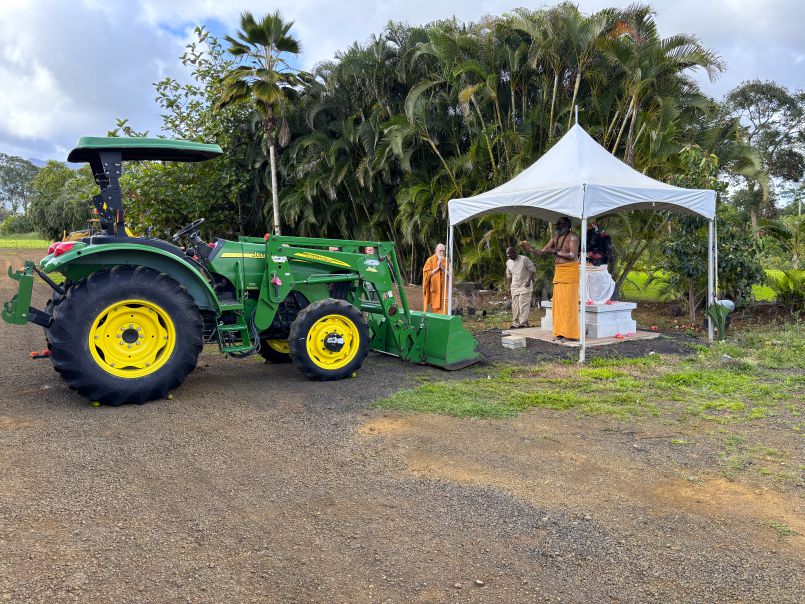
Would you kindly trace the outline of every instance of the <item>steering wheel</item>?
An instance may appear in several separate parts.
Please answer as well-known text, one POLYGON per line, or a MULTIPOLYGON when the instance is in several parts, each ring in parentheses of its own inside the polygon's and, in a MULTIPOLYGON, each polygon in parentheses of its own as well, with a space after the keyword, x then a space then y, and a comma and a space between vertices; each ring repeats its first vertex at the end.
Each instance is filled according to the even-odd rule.
POLYGON ((197 230, 200 225, 204 223, 205 219, 203 218, 199 218, 183 228, 172 236, 172 241, 177 242, 183 237, 193 233, 197 230))

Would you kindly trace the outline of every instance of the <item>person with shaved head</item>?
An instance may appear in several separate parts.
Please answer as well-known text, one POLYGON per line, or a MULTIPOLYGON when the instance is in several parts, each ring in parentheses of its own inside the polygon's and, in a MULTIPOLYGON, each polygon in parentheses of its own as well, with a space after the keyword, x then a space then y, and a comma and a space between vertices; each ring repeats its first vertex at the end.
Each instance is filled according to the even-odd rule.
POLYGON ((433 255, 428 258, 423 268, 423 311, 439 314, 447 314, 447 273, 449 269, 448 261, 445 254, 445 244, 439 243, 436 247, 433 255))

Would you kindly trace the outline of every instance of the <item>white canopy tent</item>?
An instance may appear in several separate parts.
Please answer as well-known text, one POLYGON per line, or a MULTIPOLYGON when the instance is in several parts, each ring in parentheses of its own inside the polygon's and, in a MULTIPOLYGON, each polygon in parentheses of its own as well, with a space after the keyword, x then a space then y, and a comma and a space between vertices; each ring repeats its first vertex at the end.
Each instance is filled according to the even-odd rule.
MULTIPOLYGON (((708 306, 713 303, 714 295, 714 239, 713 234, 716 199, 716 191, 678 188, 655 180, 626 165, 601 146, 576 123, 553 147, 531 166, 503 185, 474 197, 451 200, 448 205, 449 222, 448 243, 450 263, 448 313, 452 312, 452 291, 453 231, 455 226, 472 218, 488 214, 505 213, 531 216, 550 221, 566 216, 581 223, 581 259, 586 258, 587 219, 606 214, 639 209, 652 209, 678 211, 702 216, 709 220, 708 271, 708 306)), ((585 361, 586 347, 585 304, 586 298, 586 262, 581 262, 580 295, 580 362, 585 361)), ((708 337, 713 338, 712 322, 708 322, 708 337)))

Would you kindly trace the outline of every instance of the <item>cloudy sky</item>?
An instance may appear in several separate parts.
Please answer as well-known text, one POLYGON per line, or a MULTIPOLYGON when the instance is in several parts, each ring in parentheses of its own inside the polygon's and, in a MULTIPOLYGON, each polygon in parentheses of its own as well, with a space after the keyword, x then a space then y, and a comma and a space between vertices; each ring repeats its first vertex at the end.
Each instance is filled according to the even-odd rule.
MULTIPOLYGON (((241 0, 237 2, 217 0, 0 0, 0 152, 42 159, 62 159, 81 135, 105 135, 119 117, 127 117, 134 129, 158 132, 160 120, 152 84, 167 75, 181 78, 184 74, 177 60, 196 25, 205 24, 217 35, 235 30, 241 10, 261 15, 277 8, 296 23, 294 33, 303 42, 302 68, 332 57, 335 51, 380 32, 388 19, 418 24, 455 15, 459 20, 475 20, 486 14, 501 14, 522 5, 533 9, 551 2, 528 3, 516 0, 465 0, 461 2, 438 0, 283 0, 241 0)), ((805 3, 801 0, 655 0, 656 18, 662 36, 683 32, 698 35, 705 45, 718 51, 727 64, 727 70, 715 84, 700 76, 704 91, 717 99, 742 81, 755 78, 775 80, 793 89, 805 87, 805 3)), ((581 10, 588 13, 607 6, 627 6, 630 1, 579 0, 581 10)))

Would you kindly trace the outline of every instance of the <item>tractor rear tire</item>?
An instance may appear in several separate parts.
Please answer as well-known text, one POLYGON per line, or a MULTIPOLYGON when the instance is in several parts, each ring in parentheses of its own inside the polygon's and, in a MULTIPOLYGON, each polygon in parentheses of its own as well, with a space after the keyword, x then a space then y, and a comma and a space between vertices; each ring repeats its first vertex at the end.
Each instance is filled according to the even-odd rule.
POLYGON ((311 304, 301 311, 292 325, 288 341, 291 358, 300 370, 312 379, 319 381, 331 381, 350 376, 360 368, 369 351, 370 338, 368 325, 362 313, 346 301, 329 298, 311 304))
POLYGON ((266 361, 273 364, 290 363, 291 358, 288 344, 286 340, 272 339, 267 339, 263 338, 261 342, 259 353, 266 361))
POLYGON ((203 346, 203 322, 196 303, 183 286, 166 274, 144 267, 118 266, 97 272, 73 285, 60 303, 54 306, 54 319, 48 330, 53 365, 70 387, 89 399, 113 406, 126 402, 141 403, 166 396, 168 392, 182 384, 189 373, 194 369, 203 346))
MULTIPOLYGON (((48 300, 45 305, 44 312, 52 317, 55 311, 55 307, 59 305, 66 296, 54 291, 50 298, 48 300)), ((48 328, 42 328, 45 336, 48 351, 50 351, 52 347, 51 346, 48 328)), ((57 373, 61 371, 54 366, 57 373)))

